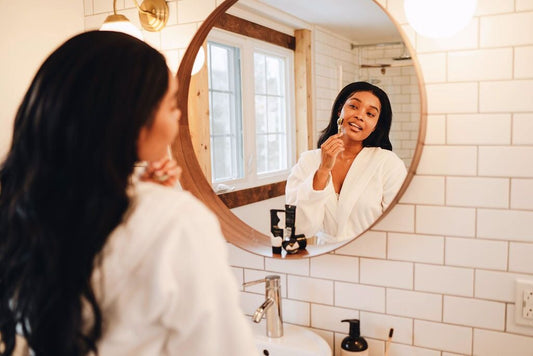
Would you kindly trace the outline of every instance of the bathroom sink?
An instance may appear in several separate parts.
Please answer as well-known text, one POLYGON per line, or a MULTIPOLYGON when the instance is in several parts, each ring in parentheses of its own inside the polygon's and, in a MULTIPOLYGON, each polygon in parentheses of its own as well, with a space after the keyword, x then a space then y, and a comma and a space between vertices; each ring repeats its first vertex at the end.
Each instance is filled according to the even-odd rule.
POLYGON ((266 336, 265 323, 265 319, 258 324, 251 322, 256 346, 259 351, 259 355, 272 356, 331 356, 332 352, 326 341, 317 334, 307 328, 288 324, 283 324, 284 332, 284 336, 279 338, 270 338, 266 336))

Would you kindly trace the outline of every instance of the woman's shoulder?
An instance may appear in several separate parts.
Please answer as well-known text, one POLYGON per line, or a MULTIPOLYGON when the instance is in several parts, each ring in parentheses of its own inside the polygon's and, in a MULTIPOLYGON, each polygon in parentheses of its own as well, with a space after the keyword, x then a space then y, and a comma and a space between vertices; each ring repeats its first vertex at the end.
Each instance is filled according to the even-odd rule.
POLYGON ((380 148, 382 147, 365 147, 365 151, 366 149, 374 155, 385 158, 385 159, 402 161, 401 160, 396 153, 391 150, 380 148))
POLYGON ((365 147, 365 151, 366 150, 374 156, 374 158, 380 158, 380 163, 381 161, 383 166, 394 167, 398 169, 406 170, 405 164, 401 158, 394 152, 390 150, 385 149, 378 147, 365 147))
POLYGON ((174 220, 177 215, 183 218, 200 215, 211 215, 212 213, 196 198, 190 192, 170 188, 149 182, 140 182, 135 185, 132 203, 132 208, 148 215, 161 217, 170 215, 174 220))
POLYGON ((313 160, 320 159, 321 155, 321 149, 319 148, 317 149, 316 149, 305 151, 302 154, 301 152, 300 159, 302 161, 308 161, 313 160))

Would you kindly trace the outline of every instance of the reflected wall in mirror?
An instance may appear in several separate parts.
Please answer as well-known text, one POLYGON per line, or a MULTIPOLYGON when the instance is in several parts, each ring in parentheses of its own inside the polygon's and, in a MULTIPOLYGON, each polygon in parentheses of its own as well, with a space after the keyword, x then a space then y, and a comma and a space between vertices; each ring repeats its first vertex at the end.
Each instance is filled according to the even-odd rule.
MULTIPOLYGON (((312 4, 302 1, 261 0, 257 1, 240 0, 231 7, 225 1, 206 21, 193 40, 180 66, 181 76, 185 75, 188 57, 194 58, 200 46, 206 51, 208 59, 202 71, 191 78, 188 95, 187 127, 194 152, 205 179, 200 195, 218 214, 224 229, 225 224, 239 225, 238 232, 232 227, 226 227, 225 235, 230 242, 235 241, 235 233, 240 235, 236 244, 253 252, 270 255, 270 226, 269 209, 282 209, 285 203, 284 186, 286 179, 301 153, 316 148, 320 132, 328 125, 333 102, 342 86, 355 81, 367 81, 383 89, 391 100, 393 115, 390 137, 394 151, 403 161, 410 173, 399 192, 404 191, 413 174, 420 155, 424 123, 420 121, 425 103, 421 96, 415 61, 403 37, 384 11, 372 0, 357 1, 341 0, 312 4), (219 190, 219 197, 215 196, 212 189, 219 190)), ((336 244, 328 247, 308 247, 308 256, 325 252, 340 245, 336 244)), ((373 218, 358 234, 374 223, 373 218)), ((193 179, 197 190, 198 177, 193 179)))

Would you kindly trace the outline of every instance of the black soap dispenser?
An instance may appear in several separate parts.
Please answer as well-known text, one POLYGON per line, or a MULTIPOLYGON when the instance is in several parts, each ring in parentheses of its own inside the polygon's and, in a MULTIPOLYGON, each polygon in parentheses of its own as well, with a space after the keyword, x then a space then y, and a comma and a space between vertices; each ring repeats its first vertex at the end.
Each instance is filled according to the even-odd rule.
POLYGON ((365 339, 360 336, 360 323, 358 319, 346 319, 341 322, 350 322, 349 335, 342 340, 341 347, 341 356, 349 356, 357 354, 357 356, 368 356, 368 345, 365 339))

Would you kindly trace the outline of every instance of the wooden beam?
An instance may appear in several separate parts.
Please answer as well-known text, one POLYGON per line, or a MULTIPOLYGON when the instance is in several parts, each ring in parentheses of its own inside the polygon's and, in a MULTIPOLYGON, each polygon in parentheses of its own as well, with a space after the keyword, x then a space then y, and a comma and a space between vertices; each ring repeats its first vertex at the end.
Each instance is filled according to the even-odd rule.
POLYGON ((272 198, 280 196, 285 194, 286 181, 279 182, 250 188, 237 191, 220 194, 218 196, 226 205, 229 209, 237 207, 272 198))
POLYGON ((261 40, 276 45, 293 50, 295 49, 295 37, 289 35, 241 18, 225 13, 218 17, 214 25, 214 27, 249 37, 261 40))

